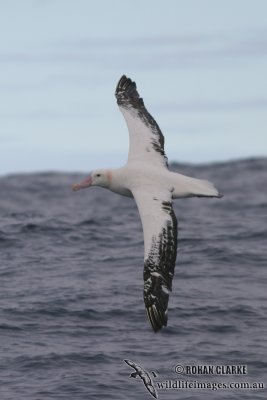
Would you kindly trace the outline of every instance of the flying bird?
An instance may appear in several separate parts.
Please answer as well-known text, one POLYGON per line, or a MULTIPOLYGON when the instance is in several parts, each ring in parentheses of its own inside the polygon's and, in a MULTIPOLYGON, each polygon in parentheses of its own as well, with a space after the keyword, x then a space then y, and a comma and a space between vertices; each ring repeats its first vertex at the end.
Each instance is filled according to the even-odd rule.
POLYGON ((142 380, 145 386, 149 392, 153 397, 157 399, 158 397, 157 392, 153 384, 153 382, 150 376, 142 367, 130 360, 125 359, 124 361, 131 367, 136 371, 132 373, 131 373, 130 377, 136 378, 140 377, 142 380))
POLYGON ((144 237, 144 302, 148 318, 154 331, 159 331, 162 327, 167 325, 169 292, 171 291, 177 252, 177 221, 173 207, 173 199, 192 197, 223 197, 211 182, 186 176, 169 170, 168 163, 164 148, 164 137, 157 123, 147 110, 137 90, 135 82, 123 75, 117 85, 115 94, 119 108, 125 119, 129 132, 130 141, 127 165, 117 169, 101 169, 93 171, 88 177, 81 182, 73 186, 74 191, 94 186, 100 186, 121 195, 134 198, 141 218, 144 237))

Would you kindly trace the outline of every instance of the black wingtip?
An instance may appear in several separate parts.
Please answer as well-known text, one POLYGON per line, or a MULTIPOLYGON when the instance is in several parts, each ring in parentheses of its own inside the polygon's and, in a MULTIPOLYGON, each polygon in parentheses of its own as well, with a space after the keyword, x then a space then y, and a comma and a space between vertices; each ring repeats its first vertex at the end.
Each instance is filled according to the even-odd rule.
POLYGON ((126 86, 134 85, 136 88, 136 83, 129 78, 125 75, 122 75, 118 82, 116 89, 116 93, 119 90, 124 90, 128 87, 126 86))
POLYGON ((167 313, 164 313, 158 309, 157 309, 155 305, 148 307, 146 309, 148 319, 155 333, 159 332, 165 325, 166 328, 168 318, 167 313))
POLYGON ((127 95, 135 99, 139 99, 139 95, 137 91, 136 83, 129 78, 125 75, 122 75, 122 76, 119 81, 116 88, 115 95, 119 101, 119 97, 127 95))

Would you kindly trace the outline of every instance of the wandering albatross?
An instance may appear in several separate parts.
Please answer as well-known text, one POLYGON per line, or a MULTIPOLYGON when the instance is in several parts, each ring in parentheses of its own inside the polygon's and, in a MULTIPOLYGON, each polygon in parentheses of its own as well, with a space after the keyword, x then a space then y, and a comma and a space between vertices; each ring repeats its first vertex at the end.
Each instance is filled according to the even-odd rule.
POLYGON ((164 137, 157 123, 147 110, 137 90, 135 82, 123 75, 117 85, 115 94, 118 105, 124 117, 128 127, 130 140, 128 160, 125 166, 117 169, 95 170, 83 181, 73 186, 74 191, 93 186, 101 186, 121 195, 134 198, 138 208, 142 223, 144 238, 144 300, 147 316, 155 333, 167 324, 169 292, 171 291, 177 252, 177 220, 173 208, 172 200, 177 198, 196 197, 222 197, 211 182, 194 178, 170 171, 168 167, 168 161, 164 149, 164 137))

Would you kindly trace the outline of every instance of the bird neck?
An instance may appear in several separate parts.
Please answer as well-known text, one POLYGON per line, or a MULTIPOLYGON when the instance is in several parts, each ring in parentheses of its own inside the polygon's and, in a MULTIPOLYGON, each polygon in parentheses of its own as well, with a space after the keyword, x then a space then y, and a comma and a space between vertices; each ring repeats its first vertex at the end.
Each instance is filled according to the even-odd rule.
POLYGON ((128 197, 132 197, 131 191, 128 189, 127 184, 127 176, 126 172, 123 168, 120 168, 116 169, 110 169, 107 171, 108 189, 118 194, 123 195, 128 197))

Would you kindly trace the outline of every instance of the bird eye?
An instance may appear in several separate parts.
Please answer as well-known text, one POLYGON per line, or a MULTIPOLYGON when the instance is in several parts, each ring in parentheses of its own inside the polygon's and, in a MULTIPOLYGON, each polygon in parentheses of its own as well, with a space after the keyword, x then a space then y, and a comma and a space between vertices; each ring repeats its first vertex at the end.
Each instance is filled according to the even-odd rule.
POLYGON ((96 177, 100 177, 102 175, 100 174, 96 174, 96 177))

